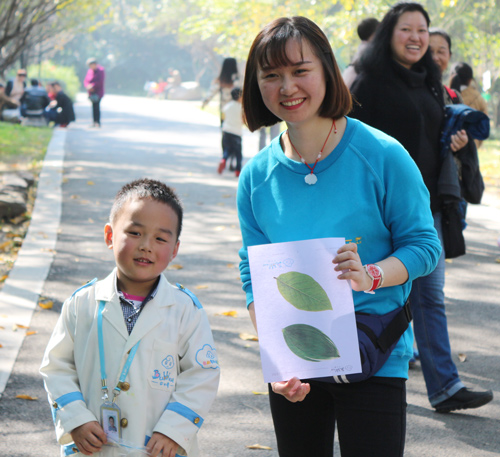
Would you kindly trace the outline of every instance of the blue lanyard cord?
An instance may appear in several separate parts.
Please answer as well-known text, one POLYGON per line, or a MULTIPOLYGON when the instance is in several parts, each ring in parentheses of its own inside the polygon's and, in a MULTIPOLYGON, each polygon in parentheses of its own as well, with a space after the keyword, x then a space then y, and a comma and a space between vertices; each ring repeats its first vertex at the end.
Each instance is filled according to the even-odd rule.
MULTIPOLYGON (((103 392, 103 400, 108 400, 108 391, 105 367, 105 358, 103 336, 102 314, 105 306, 105 302, 101 300, 99 304, 97 324, 98 322, 98 341, 100 360, 101 382, 101 388, 103 392)), ((121 391, 121 386, 127 376, 133 360, 138 348, 140 342, 139 340, 130 351, 121 373, 118 384, 113 390, 113 404, 115 399, 121 391)))

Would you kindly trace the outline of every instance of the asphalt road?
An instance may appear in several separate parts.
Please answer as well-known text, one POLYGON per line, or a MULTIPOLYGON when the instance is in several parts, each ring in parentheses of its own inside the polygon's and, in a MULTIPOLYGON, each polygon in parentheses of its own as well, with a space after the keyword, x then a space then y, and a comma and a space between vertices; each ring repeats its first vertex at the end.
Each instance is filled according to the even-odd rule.
MULTIPOLYGON (((220 156, 220 134, 217 118, 199 110, 199 103, 163 101, 112 96, 103 99, 103 129, 90 129, 90 104, 84 99, 76 105, 78 120, 65 134, 63 173, 61 184, 62 209, 53 261, 42 289, 42 296, 55 302, 51 310, 35 309, 29 327, 38 333, 25 338, 0 402, 0 457, 46 457, 59 455, 50 412, 38 370, 44 350, 58 316, 62 302, 81 284, 94 277, 104 278, 113 266, 113 259, 103 240, 103 229, 114 194, 127 181, 146 176, 162 180, 175 187, 185 206, 185 221, 179 254, 173 263, 180 269, 169 269, 166 274, 171 282, 180 282, 195 292, 207 310, 215 337, 222 371, 219 395, 200 432, 200 446, 205 457, 278 456, 269 409, 260 367, 258 343, 241 339, 240 333, 253 333, 240 285, 238 268, 240 239, 235 203, 237 180, 228 170, 221 176, 215 172, 220 156), (273 450, 250 450, 245 447, 254 444, 269 446, 273 450), (34 401, 15 399, 19 393, 39 398, 34 401), (236 318, 222 315, 228 311, 237 311, 236 318)), ((466 232, 468 254, 447 265, 446 301, 452 350, 463 381, 470 387, 493 390, 496 397, 493 402, 480 409, 444 415, 434 413, 428 402, 420 368, 412 369, 408 384, 408 428, 405 457, 486 457, 500 454, 500 357, 500 264, 494 261, 500 254, 496 241, 500 233, 500 212, 498 202, 488 194, 483 205, 469 208, 469 226, 466 232)), ((257 152, 257 137, 247 132, 244 136, 244 155, 247 160, 257 152)))

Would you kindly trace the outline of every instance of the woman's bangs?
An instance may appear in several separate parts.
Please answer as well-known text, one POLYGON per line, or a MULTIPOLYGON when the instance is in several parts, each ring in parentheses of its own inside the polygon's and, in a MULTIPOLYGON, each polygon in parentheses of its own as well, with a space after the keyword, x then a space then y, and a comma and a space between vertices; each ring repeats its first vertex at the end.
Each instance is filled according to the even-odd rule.
POLYGON ((290 36, 290 34, 284 33, 282 30, 265 42, 263 42, 259 51, 258 61, 259 65, 262 69, 270 69, 293 65, 286 52, 286 45, 289 39, 295 39, 301 47, 301 58, 302 56, 302 44, 301 35, 295 34, 297 36, 290 36))

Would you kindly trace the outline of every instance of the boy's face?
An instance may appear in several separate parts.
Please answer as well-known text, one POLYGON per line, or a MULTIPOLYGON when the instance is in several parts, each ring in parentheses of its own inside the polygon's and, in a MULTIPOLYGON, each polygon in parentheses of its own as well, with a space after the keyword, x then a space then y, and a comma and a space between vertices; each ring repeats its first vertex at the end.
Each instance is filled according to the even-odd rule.
POLYGON ((177 237, 178 217, 174 210, 167 204, 150 199, 139 199, 134 197, 125 202, 122 208, 116 216, 113 225, 105 224, 105 241, 109 249, 112 249, 117 267, 118 285, 121 291, 135 296, 146 296, 149 292, 160 274, 165 270, 171 260, 177 255, 179 244, 177 237))

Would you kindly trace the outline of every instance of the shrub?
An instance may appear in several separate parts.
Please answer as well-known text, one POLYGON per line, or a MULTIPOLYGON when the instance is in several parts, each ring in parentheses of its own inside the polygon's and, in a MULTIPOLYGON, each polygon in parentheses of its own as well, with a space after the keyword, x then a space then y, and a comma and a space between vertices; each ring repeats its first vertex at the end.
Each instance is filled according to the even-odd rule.
POLYGON ((53 81, 58 81, 61 85, 66 93, 71 99, 75 100, 76 95, 80 89, 81 85, 79 80, 73 67, 69 67, 57 65, 50 61, 45 61, 38 65, 30 65, 27 69, 28 78, 27 83, 29 86, 29 79, 34 78, 39 79, 42 85, 46 84, 53 81))

